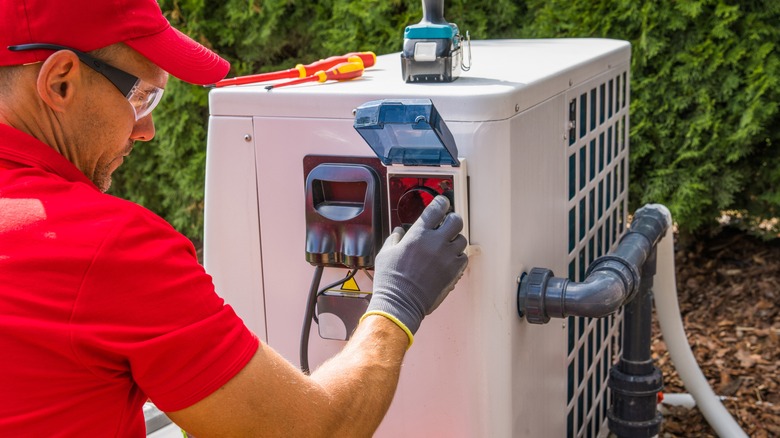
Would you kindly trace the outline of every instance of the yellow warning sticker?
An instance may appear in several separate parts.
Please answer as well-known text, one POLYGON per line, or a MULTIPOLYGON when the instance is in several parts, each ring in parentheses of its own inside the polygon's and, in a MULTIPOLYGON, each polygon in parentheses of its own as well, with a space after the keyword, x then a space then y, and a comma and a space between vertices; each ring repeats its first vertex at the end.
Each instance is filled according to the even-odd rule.
POLYGON ((343 283, 341 287, 341 290, 350 291, 360 291, 360 289, 358 285, 353 277, 343 283))

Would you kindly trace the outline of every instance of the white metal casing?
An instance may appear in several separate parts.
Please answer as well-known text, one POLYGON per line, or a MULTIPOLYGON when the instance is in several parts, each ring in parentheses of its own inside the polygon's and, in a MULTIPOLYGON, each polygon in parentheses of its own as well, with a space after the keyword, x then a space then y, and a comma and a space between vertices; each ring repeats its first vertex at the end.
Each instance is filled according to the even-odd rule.
MULTIPOLYGON (((596 436, 604 427, 607 399, 603 365, 614 357, 617 319, 595 320, 572 318, 531 326, 517 316, 517 275, 535 266, 551 267, 558 275, 581 281, 586 265, 614 245, 625 224, 627 191, 627 113, 630 48, 627 42, 601 39, 472 41, 473 69, 449 84, 404 84, 398 54, 382 56, 360 79, 347 82, 303 85, 266 91, 263 84, 222 88, 211 91, 207 162, 204 263, 219 293, 263 340, 297 365, 300 328, 313 267, 304 260, 304 178, 302 164, 304 155, 374 156, 371 150, 353 128, 352 110, 367 101, 388 98, 430 98, 452 131, 460 156, 468 160, 470 243, 476 247, 464 277, 438 310, 425 319, 404 362, 398 392, 376 436, 519 437, 558 436, 596 436), (611 142, 604 148, 607 129, 611 142)), ((310 361, 313 368, 339 350, 344 342, 319 339, 314 329, 310 345, 310 361)), ((322 285, 344 276, 346 270, 326 268, 322 285)), ((362 272, 355 278, 361 290, 371 290, 371 280, 362 272)))

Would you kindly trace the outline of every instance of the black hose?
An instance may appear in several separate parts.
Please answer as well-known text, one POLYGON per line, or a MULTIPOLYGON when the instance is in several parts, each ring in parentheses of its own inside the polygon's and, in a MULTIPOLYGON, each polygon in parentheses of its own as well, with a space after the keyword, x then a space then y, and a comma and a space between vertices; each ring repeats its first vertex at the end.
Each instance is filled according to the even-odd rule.
POLYGON ((302 328, 299 353, 300 357, 301 369, 306 375, 310 374, 308 358, 308 348, 312 319, 316 320, 315 312, 317 296, 328 290, 353 278, 359 269, 352 269, 346 277, 329 284, 318 290, 322 275, 324 270, 324 266, 316 266, 314 275, 311 283, 307 300, 305 315, 302 328))
POLYGON ((308 343, 311 326, 311 322, 314 312, 314 307, 316 304, 316 296, 320 281, 324 270, 324 266, 316 266, 313 278, 309 290, 302 329, 300 344, 300 357, 301 369, 306 375, 310 374, 308 359, 308 343))

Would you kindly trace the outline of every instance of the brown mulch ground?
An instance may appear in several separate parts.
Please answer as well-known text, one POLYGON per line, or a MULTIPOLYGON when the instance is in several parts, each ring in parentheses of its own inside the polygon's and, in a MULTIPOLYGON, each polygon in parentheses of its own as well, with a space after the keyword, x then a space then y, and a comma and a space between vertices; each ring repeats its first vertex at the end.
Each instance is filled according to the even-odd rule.
MULTIPOLYGON (((716 394, 727 397, 723 403, 750 437, 780 437, 780 377, 778 377, 780 356, 780 241, 765 241, 728 228, 717 235, 686 246, 676 245, 676 261, 678 296, 688 340, 703 372, 716 394)), ((665 415, 660 437, 712 437, 716 435, 697 408, 674 407, 665 415)), ((664 375, 665 393, 686 392, 682 382, 674 368, 655 320, 654 327, 653 357, 664 375)))

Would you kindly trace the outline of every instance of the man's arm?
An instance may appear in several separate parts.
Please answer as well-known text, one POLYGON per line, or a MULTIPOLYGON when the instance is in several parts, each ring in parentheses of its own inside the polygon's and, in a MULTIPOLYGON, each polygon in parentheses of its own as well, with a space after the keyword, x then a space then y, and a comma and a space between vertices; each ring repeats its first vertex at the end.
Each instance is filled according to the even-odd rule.
POLYGON ((449 200, 440 195, 428 206, 415 224, 406 232, 397 228, 386 241, 376 260, 372 297, 367 311, 352 337, 343 350, 320 367, 309 378, 266 345, 262 345, 246 367, 224 386, 194 405, 168 414, 178 425, 199 438, 218 436, 234 437, 261 436, 363 437, 372 435, 386 413, 396 388, 402 360, 423 318, 437 308, 461 276, 468 260, 464 253, 467 243, 460 233, 463 223, 457 214, 448 214, 449 200))
POLYGON ((343 350, 320 367, 309 377, 303 373, 266 345, 262 345, 246 367, 224 386, 194 405, 179 411, 166 413, 172 420, 196 437, 282 437, 367 437, 373 434, 387 411, 397 384, 402 360, 408 344, 408 336, 395 323, 381 316, 369 316, 363 320, 343 350))

